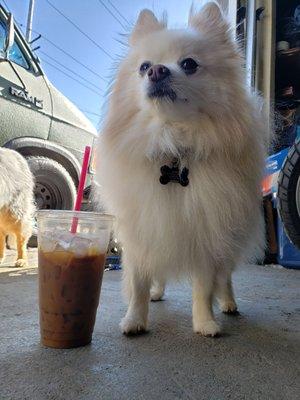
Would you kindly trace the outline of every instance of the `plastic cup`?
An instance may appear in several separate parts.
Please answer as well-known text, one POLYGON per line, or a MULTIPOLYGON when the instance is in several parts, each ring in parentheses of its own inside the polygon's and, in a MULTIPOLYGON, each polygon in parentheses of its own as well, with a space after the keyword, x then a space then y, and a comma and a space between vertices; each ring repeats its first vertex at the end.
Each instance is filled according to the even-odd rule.
POLYGON ((40 331, 42 344, 48 347, 61 348, 71 348, 85 345, 91 342, 99 299, 106 255, 112 227, 113 217, 105 214, 86 212, 49 210, 42 210, 37 212, 38 230, 38 265, 39 287, 40 331), (77 228, 76 233, 70 233, 71 225, 75 218, 77 222, 77 228))

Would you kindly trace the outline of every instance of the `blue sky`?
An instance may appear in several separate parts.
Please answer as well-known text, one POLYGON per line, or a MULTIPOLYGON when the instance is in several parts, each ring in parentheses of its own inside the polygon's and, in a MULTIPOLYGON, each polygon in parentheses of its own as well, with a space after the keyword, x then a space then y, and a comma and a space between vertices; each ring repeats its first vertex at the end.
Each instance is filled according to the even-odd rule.
MULTIPOLYGON (((126 32, 119 22, 105 9, 100 0, 49 0, 52 4, 73 21, 108 53, 110 57, 104 53, 79 32, 50 6, 47 0, 35 0, 36 5, 33 22, 33 29, 43 35, 101 76, 105 79, 109 79, 112 74, 113 59, 124 53, 124 48, 118 41, 120 34, 126 32)), ((65 95, 81 109, 97 114, 95 115, 84 112, 95 126, 99 128, 100 115, 107 83, 81 66, 57 49, 44 39, 40 39, 35 45, 40 45, 41 49, 37 53, 41 59, 43 68, 51 82, 65 95), (49 65, 45 61, 51 63, 99 93, 100 95, 85 88, 49 65), (73 70, 91 83, 91 85, 62 67, 64 66, 73 70), (63 66, 56 63, 53 59, 59 61, 63 66)), ((171 26, 183 26, 186 22, 192 0, 101 0, 111 10, 124 26, 128 26, 124 19, 118 15, 111 5, 112 3, 132 26, 137 17, 139 11, 143 8, 151 8, 158 16, 166 9, 171 26)), ((29 0, 5 0, 8 6, 18 22, 26 24, 29 0)))

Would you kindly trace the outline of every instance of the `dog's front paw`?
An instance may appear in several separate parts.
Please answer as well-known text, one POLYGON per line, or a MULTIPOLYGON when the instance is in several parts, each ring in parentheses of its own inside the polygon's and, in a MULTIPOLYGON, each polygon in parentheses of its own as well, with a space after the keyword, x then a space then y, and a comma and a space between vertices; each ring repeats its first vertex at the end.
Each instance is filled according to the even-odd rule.
POLYGON ((144 332, 146 332, 147 329, 146 322, 142 320, 143 319, 138 317, 132 316, 125 316, 121 321, 120 326, 123 334, 128 335, 133 335, 140 334, 144 332))
POLYGON ((236 301, 230 301, 226 302, 220 303, 220 308, 222 312, 228 314, 237 315, 238 313, 237 306, 235 302, 236 301))
POLYGON ((151 301, 158 301, 162 300, 162 299, 164 295, 164 286, 153 286, 150 291, 150 295, 151 301))
POLYGON ((15 263, 15 267, 20 268, 29 266, 28 265, 28 263, 26 259, 18 259, 15 263))
POLYGON ((4 257, 0 257, 0 265, 1 265, 4 259, 4 257))
POLYGON ((194 324, 193 329, 195 333, 198 333, 204 336, 210 337, 214 337, 218 335, 221 331, 220 328, 217 323, 213 320, 208 320, 206 321, 202 321, 194 322, 194 324))

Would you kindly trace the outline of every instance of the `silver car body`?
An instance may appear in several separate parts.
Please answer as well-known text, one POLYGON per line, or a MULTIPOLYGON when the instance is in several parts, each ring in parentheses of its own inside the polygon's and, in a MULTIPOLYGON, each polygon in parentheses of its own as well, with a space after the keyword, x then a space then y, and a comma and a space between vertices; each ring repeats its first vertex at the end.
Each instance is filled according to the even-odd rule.
POLYGON ((8 13, 0 5, 0 146, 15 148, 26 156, 34 154, 44 155, 60 162, 68 170, 76 185, 77 183, 84 149, 86 145, 92 145, 96 134, 96 130, 89 120, 84 116, 80 110, 49 82, 39 63, 19 29, 15 25, 15 41, 7 61, 2 53, 8 13))

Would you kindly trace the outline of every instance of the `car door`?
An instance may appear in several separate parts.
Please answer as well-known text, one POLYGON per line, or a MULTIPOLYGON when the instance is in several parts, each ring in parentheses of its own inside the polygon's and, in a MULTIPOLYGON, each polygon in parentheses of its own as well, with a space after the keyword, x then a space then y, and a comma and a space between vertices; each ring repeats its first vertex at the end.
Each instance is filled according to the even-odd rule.
POLYGON ((20 137, 34 137, 47 139, 50 129, 52 110, 51 98, 49 90, 44 78, 43 74, 24 39, 19 31, 15 28, 15 41, 13 45, 10 49, 6 60, 3 55, 3 49, 7 31, 5 20, 5 15, 0 13, 0 145, 2 146, 12 139, 20 137))

